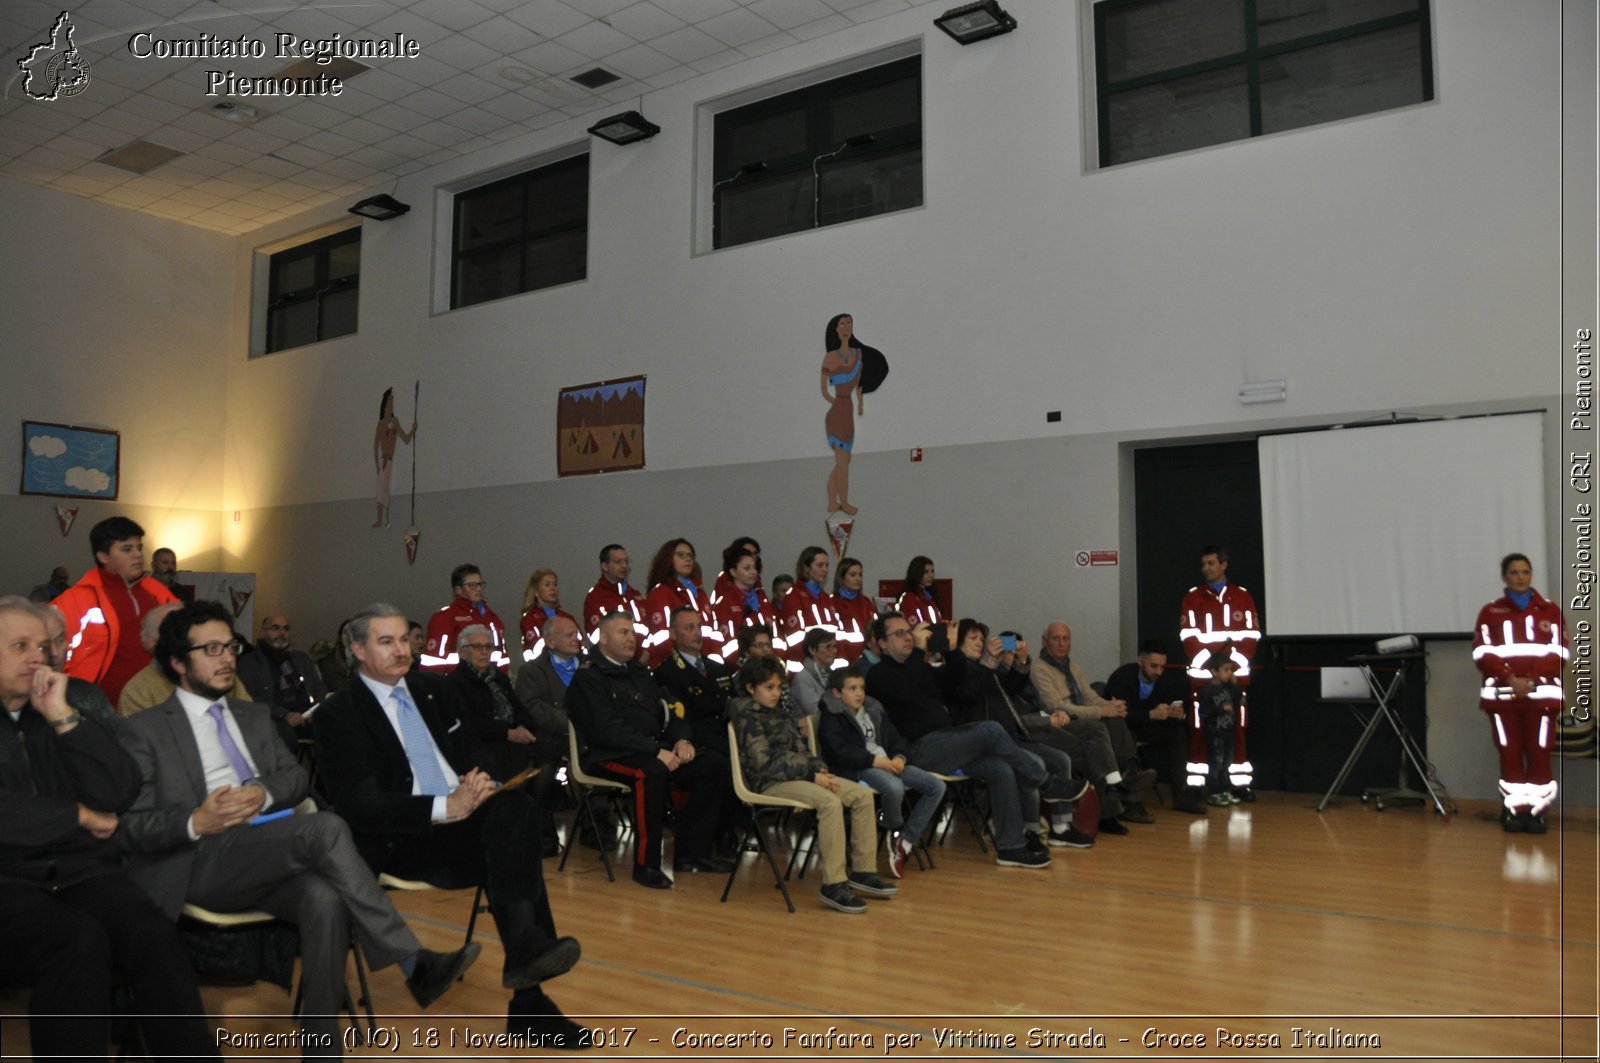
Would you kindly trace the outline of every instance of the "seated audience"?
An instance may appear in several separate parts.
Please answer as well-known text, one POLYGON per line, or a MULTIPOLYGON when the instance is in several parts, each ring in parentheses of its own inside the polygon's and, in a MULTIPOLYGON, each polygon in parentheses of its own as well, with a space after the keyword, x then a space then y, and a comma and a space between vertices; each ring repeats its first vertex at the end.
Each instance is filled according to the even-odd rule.
POLYGON ((891 611, 874 622, 875 634, 887 649, 884 658, 867 674, 867 692, 883 705, 888 717, 910 743, 910 760, 926 770, 947 775, 965 772, 988 784, 994 821, 998 865, 1041 869, 1051 862, 1043 845, 1030 847, 1024 829, 1020 791, 1038 789, 1045 800, 1071 800, 1068 779, 1052 779, 1038 760, 1021 750, 994 721, 956 726, 942 698, 936 671, 926 660, 928 650, 943 651, 949 648, 945 626, 912 628, 901 614, 891 611))
POLYGON ((48 603, 63 593, 70 585, 70 574, 66 566, 58 566, 51 571, 49 579, 45 582, 34 586, 29 592, 28 599, 36 604, 43 604, 48 603))
POLYGON ((727 759, 713 749, 700 750, 692 741, 689 723, 668 711, 662 692, 646 668, 636 660, 637 646, 630 615, 616 611, 601 620, 599 641, 590 666, 575 673, 564 703, 580 742, 585 771, 630 784, 633 790, 636 833, 634 881, 649 888, 669 889, 674 881, 661 870, 662 828, 670 789, 686 789, 689 795, 676 820, 674 871, 727 873, 731 865, 712 856, 712 843, 724 799, 731 789, 727 759))
POLYGON ((884 829, 889 871, 896 878, 902 877, 905 861, 922 838, 943 801, 946 785, 937 777, 909 763, 909 747, 888 718, 880 703, 866 695, 865 676, 853 666, 828 672, 829 691, 824 697, 820 728, 820 753, 844 777, 854 778, 880 795, 878 817, 884 829), (908 792, 915 795, 910 817, 903 811, 908 792))
POLYGON ((488 626, 495 642, 490 661, 495 668, 506 672, 509 659, 504 624, 488 604, 485 598, 487 583, 477 565, 465 562, 452 570, 450 578, 455 598, 432 615, 427 625, 425 646, 420 667, 424 671, 446 677, 459 663, 457 644, 462 629, 474 623, 488 626))
POLYGON ((1159 640, 1148 639, 1141 643, 1136 661, 1125 664, 1112 672, 1106 683, 1107 699, 1123 701, 1127 707, 1126 723, 1137 741, 1155 751, 1157 776, 1164 775, 1173 792, 1174 810, 1192 814, 1203 814, 1205 809, 1187 783, 1188 727, 1186 720, 1189 694, 1189 685, 1182 667, 1167 670, 1168 655, 1166 645, 1159 640))
POLYGON ((758 554, 739 546, 751 540, 738 540, 724 552, 724 568, 717 580, 712 596, 712 611, 720 642, 720 654, 730 671, 736 669, 739 657, 737 640, 740 631, 747 627, 754 626, 771 629, 774 623, 774 613, 761 584, 758 554))
POLYGON ((1086 769, 1099 797, 1101 814, 1100 833, 1118 835, 1128 833, 1122 822, 1147 823, 1154 821, 1142 803, 1131 799, 1154 783, 1155 773, 1138 765, 1135 741, 1124 719, 1128 711, 1124 702, 1102 698, 1091 686, 1081 668, 1070 657, 1072 634, 1067 624, 1056 620, 1045 628, 1044 639, 1045 648, 1029 675, 1042 708, 1048 715, 1050 724, 1081 744, 1076 748, 1069 746, 1076 763, 1086 769))
MULTIPOLYGON (((566 760, 569 748, 569 720, 564 704, 566 692, 578 669, 583 666, 584 639, 575 618, 562 614, 550 619, 544 628, 544 649, 533 661, 525 663, 518 672, 514 688, 516 695, 531 717, 537 742, 530 747, 542 770, 531 786, 544 814, 546 828, 554 827, 549 809, 558 798, 557 766, 566 760)), ((589 794, 591 810, 602 834, 597 836, 587 821, 581 821, 580 842, 591 848, 602 849, 601 835, 609 842, 612 830, 607 813, 608 802, 603 792, 593 791, 589 794)), ((545 842, 545 852, 549 856, 556 840, 552 828, 545 842)))
POLYGON ((831 633, 836 630, 837 621, 826 586, 829 563, 827 551, 821 546, 809 546, 800 553, 797 563, 797 580, 778 604, 778 643, 782 646, 781 654, 785 657, 791 675, 799 672, 804 663, 803 643, 808 632, 821 627, 831 633))
POLYGON ((752 695, 735 699, 730 708, 745 784, 755 792, 801 802, 815 811, 823 868, 822 903, 839 911, 852 914, 865 913, 866 905, 857 895, 892 898, 899 890, 876 875, 876 835, 873 790, 831 772, 825 760, 813 754, 795 724, 780 709, 784 669, 775 657, 752 657, 740 667, 745 687, 752 695), (846 862, 845 811, 850 820, 848 872, 846 862))
POLYGON ((540 567, 531 573, 524 589, 521 619, 522 661, 531 661, 543 651, 544 641, 542 633, 547 623, 556 616, 571 616, 561 608, 558 577, 552 569, 540 567))
POLYGON ((31 1049, 36 1058, 106 1059, 115 980, 129 985, 145 1041, 156 1058, 219 1058, 189 960, 173 925, 123 870, 115 837, 140 788, 140 773, 106 721, 84 718, 68 701, 66 675, 52 671, 47 661, 48 628, 41 610, 18 596, 0 597, 0 750, 0 881, 0 939, 5 943, 0 975, 29 989, 31 1049))
POLYGON ((90 546, 97 565, 54 601, 66 619, 69 650, 65 673, 100 685, 113 705, 118 705, 124 684, 150 662, 150 654, 141 644, 139 619, 153 607, 177 600, 170 590, 144 573, 143 529, 129 518, 117 516, 100 521, 90 531, 90 546))
POLYGON ((170 548, 162 547, 155 550, 151 555, 150 577, 181 597, 177 578, 178 562, 175 552, 170 548))
POLYGON ((873 598, 864 588, 864 575, 861 563, 854 558, 846 557, 838 562, 834 581, 832 606, 835 612, 840 660, 852 665, 863 654, 866 636, 877 613, 873 598))
POLYGON ((361 859, 343 818, 328 812, 253 822, 260 814, 293 810, 308 793, 308 775, 278 739, 266 706, 229 700, 240 643, 232 629, 229 610, 217 602, 189 603, 166 617, 160 629, 155 656, 177 688, 171 699, 127 722, 123 734, 143 779, 137 800, 122 819, 122 840, 132 876, 173 920, 186 901, 218 911, 261 909, 298 926, 302 961, 302 1028, 308 1035, 307 1056, 338 1055, 338 1010, 345 995, 344 979, 352 926, 369 966, 375 970, 398 963, 419 1006, 425 1007, 446 992, 482 949, 475 944, 447 955, 424 950, 361 859))
POLYGON ((933 590, 935 579, 935 569, 933 561, 924 555, 917 555, 909 562, 903 587, 903 591, 896 608, 913 627, 920 622, 935 626, 943 621, 933 590))
POLYGON ((780 603, 793 585, 795 581, 793 576, 787 573, 781 573, 774 576, 771 582, 770 602, 780 603))
MULTIPOLYGON (((117 709, 119 716, 129 718, 164 702, 172 696, 175 686, 157 660, 151 659, 147 665, 126 682, 117 709)), ((165 618, 185 603, 171 602, 157 607, 144 614, 140 621, 141 644, 147 653, 154 653, 161 625, 165 618)), ((233 686, 228 696, 237 700, 253 702, 257 699, 236 674, 233 686)))
POLYGON ((350 828, 371 871, 455 889, 483 885, 504 950, 502 986, 513 991, 508 1007, 507 1032, 561 1039, 571 1048, 579 1032, 545 993, 541 984, 566 972, 579 960, 580 945, 573 937, 558 937, 543 879, 538 805, 526 789, 502 790, 487 770, 493 763, 463 719, 459 702, 449 681, 427 673, 412 673, 406 618, 395 606, 376 602, 351 618, 348 646, 358 674, 344 689, 333 693, 318 714, 316 739, 320 781, 350 828))
POLYGON ((727 706, 733 677, 725 666, 704 655, 699 612, 689 607, 678 607, 671 616, 672 649, 666 660, 653 671, 653 677, 666 696, 669 705, 681 706, 682 718, 689 724, 691 742, 700 750, 716 750, 725 756, 727 745, 727 706))
POLYGON ((801 644, 802 662, 800 669, 790 676, 789 692, 795 708, 798 712, 814 721, 820 712, 821 701, 827 690, 827 675, 834 667, 839 655, 839 647, 834 630, 818 626, 806 632, 801 644))
POLYGON ((702 589, 694 547, 688 540, 679 538, 664 542, 653 557, 649 573, 650 588, 645 601, 646 624, 650 633, 645 637, 646 663, 652 669, 657 667, 669 656, 671 645, 671 615, 680 607, 693 608, 700 614, 703 638, 710 640, 709 656, 720 661, 720 646, 709 598, 702 589))
POLYGON ((291 752, 295 751, 309 721, 307 713, 327 696, 328 690, 309 655, 291 647, 291 624, 286 616, 272 613, 262 618, 260 635, 252 652, 248 652, 238 661, 238 678, 259 702, 268 705, 280 734, 291 752))
MULTIPOLYGON (((344 621, 338 627, 334 640, 318 639, 311 645, 310 654, 326 687, 331 691, 343 687, 352 676, 346 655, 346 631, 349 621, 344 621)), ((425 641, 421 625, 413 621, 411 625, 415 656, 420 657, 421 647, 425 641)))
POLYGON ((651 632, 644 619, 644 600, 642 595, 627 582, 631 571, 631 560, 625 548, 618 544, 608 544, 599 552, 600 577, 585 597, 583 627, 591 644, 598 641, 599 620, 615 610, 630 614, 642 653, 645 640, 651 632))

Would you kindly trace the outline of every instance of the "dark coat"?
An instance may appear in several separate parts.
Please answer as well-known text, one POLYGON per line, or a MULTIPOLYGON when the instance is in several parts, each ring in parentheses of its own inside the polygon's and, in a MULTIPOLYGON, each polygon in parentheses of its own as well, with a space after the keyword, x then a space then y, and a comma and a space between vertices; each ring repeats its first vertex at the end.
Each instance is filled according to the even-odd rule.
POLYGON ((578 738, 584 766, 618 758, 654 753, 671 747, 679 740, 692 740, 690 723, 667 708, 662 692, 645 666, 633 660, 621 666, 597 654, 590 666, 577 671, 563 701, 578 738))
POLYGON ((653 671, 654 678, 670 703, 675 702, 683 705, 685 718, 690 725, 691 741, 695 746, 725 751, 728 719, 728 701, 732 686, 732 673, 727 667, 706 657, 700 659, 706 670, 705 675, 690 664, 674 649, 667 659, 653 671))
MULTIPOLYGON (((830 693, 823 698, 819 733, 820 749, 825 760, 842 775, 852 778, 873 767, 873 754, 867 749, 863 733, 851 718, 851 711, 830 693)), ((909 757, 909 745, 896 729, 879 703, 868 696, 861 710, 871 718, 878 742, 892 758, 900 754, 909 757)))
POLYGON ((457 696, 465 718, 495 765, 490 774, 501 780, 508 779, 538 762, 548 760, 549 736, 538 736, 535 721, 503 673, 494 669, 486 679, 464 663, 449 675, 449 681, 457 696), (490 684, 498 687, 511 707, 513 719, 509 722, 501 720, 495 715, 496 703, 490 684), (535 733, 538 740, 532 744, 510 742, 506 737, 509 730, 519 726, 535 733))

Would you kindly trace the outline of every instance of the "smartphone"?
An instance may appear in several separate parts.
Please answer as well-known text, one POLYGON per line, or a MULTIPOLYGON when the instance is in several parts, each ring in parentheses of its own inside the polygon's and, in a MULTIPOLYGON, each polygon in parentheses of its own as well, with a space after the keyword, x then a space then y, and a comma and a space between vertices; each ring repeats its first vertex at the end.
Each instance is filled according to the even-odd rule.
POLYGON ((1013 634, 1000 634, 1000 639, 1002 650, 1008 652, 1015 652, 1017 648, 1017 636, 1013 634))

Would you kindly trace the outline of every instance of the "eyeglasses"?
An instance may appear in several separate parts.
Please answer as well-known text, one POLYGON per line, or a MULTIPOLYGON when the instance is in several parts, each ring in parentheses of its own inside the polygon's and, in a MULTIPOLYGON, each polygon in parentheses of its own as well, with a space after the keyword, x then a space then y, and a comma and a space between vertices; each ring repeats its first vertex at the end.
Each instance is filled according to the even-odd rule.
POLYGON ((487 585, 487 581, 472 581, 464 582, 461 586, 467 589, 478 590, 486 589, 487 585))
POLYGON ((236 656, 242 653, 244 646, 243 642, 237 638, 228 642, 209 642, 203 645, 187 647, 187 652, 202 652, 209 657, 220 657, 224 652, 236 656))
POLYGON ((885 638, 891 638, 902 637, 911 635, 911 630, 908 626, 907 628, 892 629, 885 632, 885 638))
POLYGON ((696 555, 692 552, 683 550, 678 550, 673 553, 674 558, 681 559, 694 559, 696 555))

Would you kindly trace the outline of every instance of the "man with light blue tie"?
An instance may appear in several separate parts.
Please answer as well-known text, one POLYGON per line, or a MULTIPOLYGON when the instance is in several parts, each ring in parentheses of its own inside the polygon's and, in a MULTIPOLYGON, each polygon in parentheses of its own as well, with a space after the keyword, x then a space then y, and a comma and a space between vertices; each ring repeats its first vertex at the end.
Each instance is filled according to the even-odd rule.
POLYGON ((230 700, 239 648, 227 607, 205 600, 183 606, 162 620, 154 656, 177 690, 166 702, 126 722, 126 743, 142 775, 141 791, 117 835, 128 856, 129 872, 171 919, 187 901, 215 911, 264 910, 297 925, 300 935, 305 1056, 340 1055, 336 1013, 344 997, 344 970, 352 929, 371 969, 398 963, 418 1004, 425 1007, 443 994, 474 960, 482 947, 475 944, 446 955, 423 949, 360 857, 345 821, 331 813, 288 815, 308 793, 308 777, 278 737, 267 706, 230 700))
POLYGON ((410 671, 411 652, 405 615, 392 605, 377 602, 353 616, 346 629, 347 646, 358 667, 354 678, 322 704, 316 716, 319 781, 350 825, 359 849, 373 870, 450 889, 483 885, 504 950, 502 984, 513 992, 508 1009, 508 1032, 526 1035, 547 1047, 579 1047, 580 1031, 544 993, 541 984, 568 971, 580 957, 578 941, 557 936, 542 877, 539 805, 526 788, 503 788, 489 773, 494 763, 465 719, 453 685, 445 678, 410 671))

